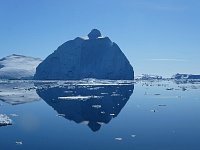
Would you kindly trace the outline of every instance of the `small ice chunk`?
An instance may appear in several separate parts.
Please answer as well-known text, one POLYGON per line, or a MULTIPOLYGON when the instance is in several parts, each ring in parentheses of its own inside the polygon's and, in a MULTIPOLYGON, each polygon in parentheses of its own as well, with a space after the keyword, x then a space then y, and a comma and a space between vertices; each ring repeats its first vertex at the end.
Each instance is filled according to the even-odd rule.
POLYGON ((55 116, 61 117, 65 117, 65 114, 58 114, 55 116))
POLYGON ((117 94, 115 93, 110 96, 120 96, 120 94, 117 94))
POLYGON ((155 112, 157 111, 153 109, 150 111, 155 112))
POLYGON ((86 100, 91 98, 91 96, 67 96, 65 97, 58 97, 58 99, 63 100, 86 100))
POLYGON ((121 141, 123 139, 120 137, 116 137, 115 140, 121 141))
POLYGON ((101 93, 101 95, 107 95, 109 93, 101 93))
POLYGON ((110 114, 110 116, 115 116, 115 114, 110 114))
POLYGON ((18 115, 16 114, 10 114, 10 116, 14 117, 18 117, 18 115))
POLYGON ((131 135, 131 137, 135 138, 137 136, 135 135, 131 135))
POLYGON ((12 121, 7 115, 1 114, 0 115, 0 126, 12 125, 12 121))
POLYGON ((97 108, 97 109, 101 108, 101 105, 92 105, 93 108, 97 108))
POLYGON ((58 97, 58 99, 63 100, 87 100, 93 98, 98 99, 102 97, 100 96, 83 96, 80 95, 76 96, 70 96, 62 97, 58 97))
POLYGON ((22 145, 24 143, 21 141, 16 141, 16 143, 15 141, 16 145, 22 145))

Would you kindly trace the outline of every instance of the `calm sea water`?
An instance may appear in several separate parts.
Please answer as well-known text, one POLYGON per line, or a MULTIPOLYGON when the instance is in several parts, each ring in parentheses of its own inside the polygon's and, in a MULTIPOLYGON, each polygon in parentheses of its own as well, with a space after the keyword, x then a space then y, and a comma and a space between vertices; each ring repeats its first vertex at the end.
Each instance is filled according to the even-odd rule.
POLYGON ((196 83, 176 83, 172 81, 157 81, 149 82, 141 81, 134 83, 126 81, 104 81, 87 80, 83 81, 60 81, 44 82, 22 81, 0 81, 0 114, 7 114, 13 121, 13 125, 0 127, 0 150, 53 150, 57 149, 64 150, 103 150, 107 149, 122 150, 200 150, 200 84, 196 83))

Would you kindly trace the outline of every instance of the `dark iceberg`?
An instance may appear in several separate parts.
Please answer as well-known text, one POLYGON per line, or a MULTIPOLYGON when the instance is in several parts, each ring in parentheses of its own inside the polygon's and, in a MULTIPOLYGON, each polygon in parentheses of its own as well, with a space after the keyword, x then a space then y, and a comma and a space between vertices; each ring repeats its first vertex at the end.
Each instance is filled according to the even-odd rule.
POLYGON ((36 69, 36 73, 35 74, 34 79, 41 80, 78 80, 86 78, 106 79, 117 80, 130 80, 134 79, 134 73, 133 68, 124 54, 121 50, 116 43, 112 42, 108 37, 103 37, 98 29, 93 29, 86 38, 77 37, 73 40, 68 41, 60 46, 41 63, 40 63, 36 69))

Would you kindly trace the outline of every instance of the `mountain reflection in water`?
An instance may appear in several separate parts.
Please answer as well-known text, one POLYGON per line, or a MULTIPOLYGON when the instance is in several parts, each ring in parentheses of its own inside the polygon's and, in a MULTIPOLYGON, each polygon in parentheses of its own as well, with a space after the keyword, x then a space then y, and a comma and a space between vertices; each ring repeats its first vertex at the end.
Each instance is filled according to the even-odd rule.
POLYGON ((39 96, 49 105, 55 109, 59 115, 69 120, 73 120, 77 123, 83 123, 87 124, 90 129, 95 132, 100 129, 102 124, 106 124, 110 122, 112 118, 116 118, 129 99, 134 90, 134 86, 132 83, 126 84, 122 83, 112 84, 114 83, 104 84, 78 84, 74 82, 70 83, 71 82, 63 84, 47 83, 37 84, 36 86, 38 87, 36 91, 39 96))

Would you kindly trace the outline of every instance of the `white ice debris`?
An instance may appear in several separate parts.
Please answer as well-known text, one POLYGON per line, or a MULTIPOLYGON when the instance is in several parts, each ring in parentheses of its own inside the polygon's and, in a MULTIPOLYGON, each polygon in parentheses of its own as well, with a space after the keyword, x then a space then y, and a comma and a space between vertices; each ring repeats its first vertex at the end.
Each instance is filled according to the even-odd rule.
POLYGON ((99 96, 82 96, 78 95, 80 96, 68 96, 62 97, 58 97, 58 99, 63 100, 87 100, 93 98, 102 98, 99 96))
POLYGON ((10 124, 12 124, 12 120, 6 115, 4 114, 0 114, 0 126, 12 125, 10 124))
POLYGON ((92 105, 92 107, 97 109, 101 108, 101 105, 92 105))
POLYGON ((16 145, 22 145, 24 143, 21 141, 16 141, 16 143, 15 141, 16 145))
POLYGON ((18 117, 18 115, 16 114, 10 114, 11 117, 18 117))
POLYGON ((115 114, 110 114, 110 116, 115 116, 115 114))
POLYGON ((135 138, 137 136, 135 135, 131 135, 132 138, 135 138))
POLYGON ((115 140, 120 141, 123 139, 120 137, 116 137, 115 140))
POLYGON ((156 111, 155 109, 153 109, 149 111, 153 112, 157 112, 156 111))

